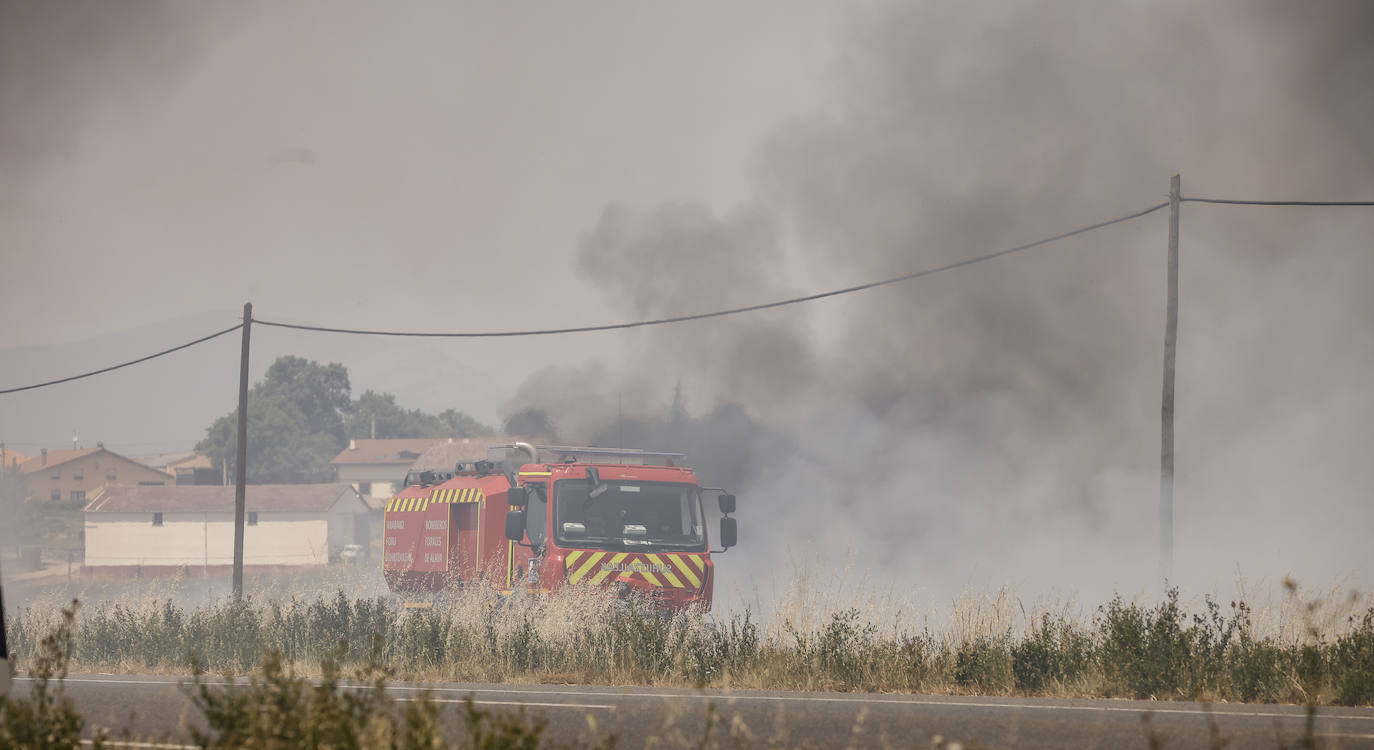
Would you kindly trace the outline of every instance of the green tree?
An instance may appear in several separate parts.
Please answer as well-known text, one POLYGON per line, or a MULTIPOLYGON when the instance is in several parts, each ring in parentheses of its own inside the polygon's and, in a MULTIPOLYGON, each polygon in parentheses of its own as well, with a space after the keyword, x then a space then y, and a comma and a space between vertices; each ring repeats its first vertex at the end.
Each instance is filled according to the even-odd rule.
POLYGON ((374 425, 376 438, 407 438, 476 437, 491 434, 492 429, 456 409, 449 409, 437 415, 429 414, 417 409, 407 410, 398 405, 394 395, 367 390, 352 404, 351 412, 344 422, 348 438, 368 438, 374 436, 374 425))
POLYGON ((460 411, 453 409, 448 409, 438 414, 438 419, 444 424, 446 431, 445 437, 449 436, 456 437, 478 437, 490 435, 494 433, 493 429, 470 416, 460 411))
POLYGON ((341 363, 320 364, 303 358, 288 355, 278 358, 269 368, 261 385, 261 396, 270 398, 278 397, 294 405, 299 410, 310 433, 327 435, 341 445, 347 440, 344 428, 344 417, 351 409, 351 391, 348 372, 341 363))
MULTIPOLYGON (((351 410, 350 389, 347 370, 338 362, 325 365, 294 356, 278 358, 270 367, 263 381, 254 385, 249 394, 248 421, 248 483, 295 483, 329 481, 333 475, 330 459, 347 443, 343 418, 351 410)), ((237 409, 216 420, 207 430, 206 438, 197 444, 196 450, 212 458, 217 468, 235 469, 238 413, 237 409)))

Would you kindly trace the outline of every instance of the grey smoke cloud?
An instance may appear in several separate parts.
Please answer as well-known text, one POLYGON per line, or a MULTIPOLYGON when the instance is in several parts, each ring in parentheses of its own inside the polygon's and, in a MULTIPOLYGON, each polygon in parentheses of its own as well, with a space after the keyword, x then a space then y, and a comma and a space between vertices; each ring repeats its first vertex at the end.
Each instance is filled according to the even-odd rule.
MULTIPOLYGON (((580 246, 579 268, 626 316, 677 314, 780 297, 797 288, 829 288, 929 267, 1047 235, 1158 202, 1173 171, 1183 172, 1185 194, 1255 197, 1374 196, 1374 94, 1374 10, 1366 4, 1047 3, 984 7, 899 3, 856 15, 841 61, 841 107, 781 126, 760 148, 756 195, 735 210, 715 211, 684 203, 607 208, 580 246)), ((788 548, 828 561, 845 560, 907 590, 942 596, 970 584, 1105 594, 1154 584, 1165 219, 1157 215, 1040 250, 834 303, 628 334, 624 387, 668 395, 679 381, 699 408, 730 401, 744 405, 774 437, 742 491, 743 546, 721 565, 745 582, 781 570, 788 548)), ((1281 576, 1371 585, 1374 470, 1360 456, 1374 438, 1374 399, 1363 377, 1374 365, 1372 215, 1358 209, 1234 209, 1184 206, 1176 581, 1200 589, 1281 576)), ((585 433, 605 426, 595 411, 575 418, 585 433)))

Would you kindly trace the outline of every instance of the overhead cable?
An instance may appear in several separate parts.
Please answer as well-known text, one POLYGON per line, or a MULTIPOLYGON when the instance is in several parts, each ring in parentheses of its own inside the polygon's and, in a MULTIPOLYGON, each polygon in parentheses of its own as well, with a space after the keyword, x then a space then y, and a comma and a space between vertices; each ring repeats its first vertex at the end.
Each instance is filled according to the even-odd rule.
POLYGON ((1300 201, 1254 200, 1221 199, 1207 198, 1180 197, 1180 202, 1190 202, 1216 204, 1237 205, 1282 206, 1374 206, 1374 201, 1300 201))
POLYGON ((240 329, 244 325, 240 323, 228 328, 201 338, 152 354, 137 359, 85 373, 31 385, 0 390, 0 395, 36 389, 68 382, 94 376, 127 367, 176 352, 213 339, 240 329))
POLYGON ((412 337, 461 338, 517 337, 595 332, 661 325, 720 317, 803 303, 903 282, 987 261, 1047 244, 1076 235, 1147 215, 1169 206, 1167 201, 1136 212, 1025 244, 945 265, 890 278, 818 293, 770 302, 710 312, 622 323, 575 327, 489 332, 423 332, 350 329, 259 320, 254 317, 253 322, 262 325, 300 330, 349 334, 412 337))
MULTIPOLYGON (((351 329, 290 323, 253 319, 257 324, 290 329, 345 334, 414 337, 463 338, 518 337, 608 331, 669 324, 727 316, 798 304, 899 283, 980 263, 1151 214, 1168 206, 1168 201, 1135 212, 1028 243, 945 265, 898 276, 818 293, 747 306, 702 313, 622 323, 575 327, 505 331, 463 332, 430 332, 351 329)), ((181 345, 123 363, 81 374, 30 385, 0 390, 1 395, 47 387, 99 375, 161 357, 222 336, 242 328, 243 324, 236 325, 181 345)), ((1253 200, 1180 197, 1180 202, 1234 205, 1281 206, 1374 206, 1374 201, 1309 201, 1253 200)))

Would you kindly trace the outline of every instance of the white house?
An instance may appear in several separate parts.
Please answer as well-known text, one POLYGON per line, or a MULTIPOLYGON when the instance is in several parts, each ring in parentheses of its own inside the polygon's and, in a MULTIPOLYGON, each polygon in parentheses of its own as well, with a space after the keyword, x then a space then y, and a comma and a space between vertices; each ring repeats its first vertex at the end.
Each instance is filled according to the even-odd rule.
POLYGON ((433 438, 417 438, 413 439, 357 439, 349 441, 349 445, 331 460, 338 481, 350 483, 375 508, 380 509, 384 502, 399 490, 410 466, 430 447, 446 441, 433 438))
MULTIPOLYGON (((93 572, 148 573, 181 569, 191 575, 222 572, 233 564, 235 487, 229 486, 170 485, 166 486, 106 486, 85 507, 85 567, 93 572)), ((347 545, 360 544, 367 550, 370 535, 368 506, 349 484, 300 484, 292 485, 247 485, 244 548, 244 566, 267 567, 324 565, 338 558, 347 545)))

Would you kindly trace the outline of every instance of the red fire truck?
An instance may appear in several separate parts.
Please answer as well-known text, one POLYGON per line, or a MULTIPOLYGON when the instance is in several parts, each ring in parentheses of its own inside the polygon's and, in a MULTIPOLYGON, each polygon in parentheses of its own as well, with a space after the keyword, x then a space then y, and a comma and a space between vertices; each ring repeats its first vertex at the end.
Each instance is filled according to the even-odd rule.
POLYGON ((383 573, 392 591, 405 596, 437 594, 485 581, 509 593, 520 591, 548 593, 565 586, 602 586, 649 596, 665 609, 711 606, 714 571, 711 555, 736 544, 735 497, 721 489, 701 487, 692 469, 674 465, 684 454, 519 443, 490 447, 487 461, 457 465, 453 472, 413 472, 385 508, 383 573), (721 512, 719 550, 710 549, 702 495, 715 495, 721 512))

